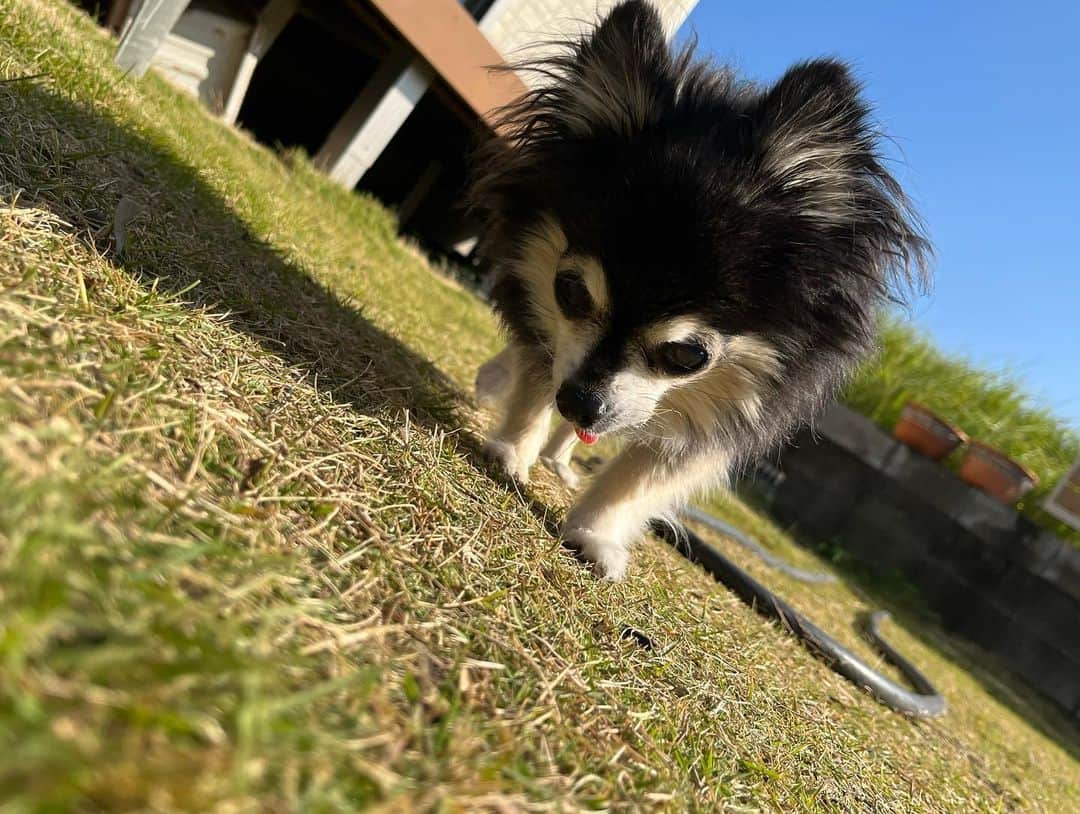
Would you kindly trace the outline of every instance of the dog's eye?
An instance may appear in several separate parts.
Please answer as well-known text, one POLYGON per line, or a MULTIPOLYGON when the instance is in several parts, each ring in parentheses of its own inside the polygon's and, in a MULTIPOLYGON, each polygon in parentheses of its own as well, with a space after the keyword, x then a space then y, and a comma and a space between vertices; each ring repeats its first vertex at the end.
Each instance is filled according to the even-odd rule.
POLYGON ((581 319, 587 317, 592 311, 593 304, 591 296, 583 280, 578 274, 571 272, 561 272, 556 277, 554 287, 556 300, 560 308, 567 317, 573 319, 581 319))
POLYGON ((657 364, 666 372, 675 375, 683 375, 695 372, 701 369, 708 362, 708 355, 705 349, 696 343, 688 342, 670 342, 662 344, 657 350, 656 355, 657 364))

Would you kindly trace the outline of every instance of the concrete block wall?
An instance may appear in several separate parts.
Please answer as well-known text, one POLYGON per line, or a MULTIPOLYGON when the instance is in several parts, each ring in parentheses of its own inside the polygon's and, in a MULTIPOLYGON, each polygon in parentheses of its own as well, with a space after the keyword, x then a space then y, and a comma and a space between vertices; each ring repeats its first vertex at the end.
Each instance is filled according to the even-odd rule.
POLYGON ((821 419, 813 433, 804 432, 780 456, 780 476, 767 491, 770 509, 779 521, 793 525, 802 537, 817 541, 837 541, 867 566, 881 573, 899 573, 914 585, 940 617, 944 626, 995 654, 1072 717, 1080 722, 1080 551, 1038 527, 1010 507, 965 484, 949 470, 900 444, 865 418, 837 404, 821 419))

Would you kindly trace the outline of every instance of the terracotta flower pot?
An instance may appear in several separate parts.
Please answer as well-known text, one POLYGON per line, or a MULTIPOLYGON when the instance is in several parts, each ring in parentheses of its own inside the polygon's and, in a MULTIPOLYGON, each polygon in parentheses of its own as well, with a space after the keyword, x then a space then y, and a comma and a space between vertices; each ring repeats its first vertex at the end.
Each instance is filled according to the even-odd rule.
POLYGON ((894 429, 893 435, 896 439, 932 460, 940 460, 946 456, 960 444, 967 442, 968 438, 964 432, 917 402, 909 401, 904 407, 894 429))
POLYGON ((993 447, 977 442, 971 442, 960 465, 959 475, 966 482, 980 489, 1005 503, 1010 505, 1015 503, 1038 483, 1038 477, 1024 466, 993 447))

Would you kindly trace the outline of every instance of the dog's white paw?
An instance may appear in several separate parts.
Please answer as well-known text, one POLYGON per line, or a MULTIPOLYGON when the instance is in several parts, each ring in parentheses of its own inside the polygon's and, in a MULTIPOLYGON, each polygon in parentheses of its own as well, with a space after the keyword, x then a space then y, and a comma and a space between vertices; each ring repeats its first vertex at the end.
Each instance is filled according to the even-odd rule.
POLYGON ((556 474, 571 491, 577 491, 580 485, 580 477, 568 464, 550 457, 541 456, 540 461, 549 469, 556 474))
POLYGON ((483 451, 484 455, 497 464, 505 474, 521 485, 526 485, 529 481, 529 471, 530 465, 521 459, 515 446, 507 442, 496 439, 490 439, 484 444, 483 451))
POLYGON ((611 581, 618 581, 624 578, 629 564, 630 554, 628 547, 617 540, 601 536, 586 528, 567 527, 562 530, 563 541, 579 558, 592 564, 593 572, 597 577, 611 581))

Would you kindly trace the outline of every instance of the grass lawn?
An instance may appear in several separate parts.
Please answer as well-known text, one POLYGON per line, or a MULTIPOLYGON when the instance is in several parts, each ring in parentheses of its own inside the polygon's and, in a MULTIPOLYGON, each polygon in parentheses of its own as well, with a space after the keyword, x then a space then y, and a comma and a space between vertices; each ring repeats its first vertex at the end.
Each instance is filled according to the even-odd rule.
MULTIPOLYGON (((62 0, 0 0, 0 751, 0 812, 119 810, 257 812, 382 810, 1045 811, 1080 810, 1080 745, 1049 710, 911 610, 888 632, 947 694, 952 709, 944 719, 916 723, 884 710, 659 542, 643 544, 625 584, 598 583, 559 550, 548 530, 567 500, 557 483, 543 477, 526 497, 493 481, 474 455, 483 419, 466 391, 476 364, 499 345, 495 323, 481 303, 443 278, 396 236, 392 218, 374 202, 335 189, 297 157, 279 157, 220 125, 156 77, 130 83, 110 66, 112 43, 62 0), (122 198, 137 211, 120 252, 113 238, 113 214, 122 198), (625 625, 645 632, 658 645, 651 652, 621 638, 625 625)), ((868 659, 851 619, 872 601, 854 581, 809 587, 766 572, 734 548, 729 552, 868 659)), ((733 499, 721 510, 797 563, 826 567, 733 499)))

